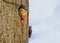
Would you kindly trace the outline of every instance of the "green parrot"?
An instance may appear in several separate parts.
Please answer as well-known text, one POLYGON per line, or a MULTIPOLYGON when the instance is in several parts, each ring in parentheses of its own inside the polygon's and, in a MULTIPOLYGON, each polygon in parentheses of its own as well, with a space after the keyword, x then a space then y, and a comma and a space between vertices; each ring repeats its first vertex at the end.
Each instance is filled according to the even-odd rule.
POLYGON ((19 10, 19 15, 20 17, 23 13, 27 13, 27 10, 22 8, 19 10))

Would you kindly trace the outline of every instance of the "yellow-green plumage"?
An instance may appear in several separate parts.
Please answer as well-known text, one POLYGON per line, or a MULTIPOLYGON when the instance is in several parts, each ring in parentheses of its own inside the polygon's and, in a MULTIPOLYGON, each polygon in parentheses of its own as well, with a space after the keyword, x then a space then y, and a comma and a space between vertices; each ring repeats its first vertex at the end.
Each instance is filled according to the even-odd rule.
POLYGON ((20 8, 19 15, 20 17, 23 13, 27 13, 27 10, 26 10, 22 8, 21 10, 20 8))

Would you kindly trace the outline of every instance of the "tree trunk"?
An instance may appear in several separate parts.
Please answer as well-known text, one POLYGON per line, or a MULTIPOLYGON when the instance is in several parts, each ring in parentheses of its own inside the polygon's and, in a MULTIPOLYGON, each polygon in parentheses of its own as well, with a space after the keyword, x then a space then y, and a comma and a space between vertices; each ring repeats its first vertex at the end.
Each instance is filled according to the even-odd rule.
MULTIPOLYGON (((28 20, 27 22, 28 19, 26 18, 23 23, 22 23, 20 18, 18 14, 18 9, 17 7, 16 9, 16 5, 9 3, 7 3, 2 0, 0 0, 0 43, 28 43, 28 22, 27 24, 28 20)), ((13 1, 9 0, 6 0, 6 1, 16 3, 18 4, 18 8, 19 7, 21 3, 21 0, 17 0, 14 2, 14 0, 13 1)), ((26 0, 25 5, 28 11, 27 2, 26 0)), ((23 1, 24 1, 25 0, 23 0, 23 1)))

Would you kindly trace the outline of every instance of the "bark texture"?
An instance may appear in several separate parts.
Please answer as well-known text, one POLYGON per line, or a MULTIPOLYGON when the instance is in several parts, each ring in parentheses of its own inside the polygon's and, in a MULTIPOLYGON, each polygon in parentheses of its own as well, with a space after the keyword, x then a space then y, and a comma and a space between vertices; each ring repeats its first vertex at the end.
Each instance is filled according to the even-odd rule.
MULTIPOLYGON (((19 7, 21 5, 21 1, 22 0, 5 0, 10 3, 6 3, 5 1, 1 0, 0 1, 0 43, 28 43, 28 23, 27 25, 28 21, 27 22, 28 19, 27 18, 25 19, 23 23, 22 23, 20 18, 18 14, 18 8, 17 7, 19 7), (18 5, 16 8, 16 5, 13 5, 16 4, 18 5), (15 3, 13 4, 11 3, 15 3)), ((28 10, 27 1, 28 0, 25 0, 26 1, 23 0, 22 1, 24 1, 23 4, 24 6, 25 5, 27 10, 28 10), (24 4, 24 3, 25 3, 26 4, 24 4)))

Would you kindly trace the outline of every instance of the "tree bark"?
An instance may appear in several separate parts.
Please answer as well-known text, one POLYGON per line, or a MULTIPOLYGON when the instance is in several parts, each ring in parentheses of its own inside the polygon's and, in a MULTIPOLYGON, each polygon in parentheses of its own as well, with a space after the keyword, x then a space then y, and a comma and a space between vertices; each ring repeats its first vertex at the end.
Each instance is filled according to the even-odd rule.
MULTIPOLYGON (((18 14, 18 10, 14 4, 11 4, 11 3, 6 3, 5 1, 2 0, 0 0, 0 43, 28 43, 28 24, 27 24, 27 17, 22 24, 21 20, 18 14)), ((7 2, 12 2, 12 3, 18 4, 20 6, 21 3, 20 0, 13 0, 13 1, 12 0, 6 0, 7 2), (14 1, 16 1, 14 2, 14 1)), ((27 5, 27 4, 26 5, 27 5)))

